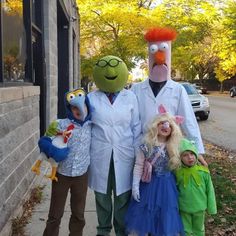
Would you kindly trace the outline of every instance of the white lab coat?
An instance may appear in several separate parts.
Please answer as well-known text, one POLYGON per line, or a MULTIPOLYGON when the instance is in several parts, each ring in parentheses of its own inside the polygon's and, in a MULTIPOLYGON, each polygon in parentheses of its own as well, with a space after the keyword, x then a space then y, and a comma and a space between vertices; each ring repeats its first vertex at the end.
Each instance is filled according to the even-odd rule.
POLYGON ((141 123, 142 127, 142 133, 144 133, 147 127, 147 125, 154 117, 158 112, 158 108, 160 104, 163 104, 167 110, 169 112, 174 115, 180 115, 184 117, 184 122, 181 126, 183 133, 190 139, 195 141, 197 147, 200 154, 204 154, 204 148, 198 124, 189 98, 186 91, 182 85, 172 80, 168 80, 164 86, 160 91, 156 97, 155 97, 149 84, 149 80, 148 79, 143 82, 138 83, 133 85, 131 89, 136 95, 138 100, 139 106, 141 123))
POLYGON ((113 155, 116 183, 116 192, 117 196, 131 189, 132 178, 132 174, 135 158, 135 150, 139 145, 139 139, 141 131, 141 125, 139 117, 138 103, 135 94, 129 90, 125 90, 120 91, 113 104, 111 104, 106 94, 98 90, 88 94, 91 106, 92 122, 91 158, 91 162, 89 170, 89 186, 94 190, 101 193, 107 193, 107 186, 109 169, 112 151, 113 149, 113 155))

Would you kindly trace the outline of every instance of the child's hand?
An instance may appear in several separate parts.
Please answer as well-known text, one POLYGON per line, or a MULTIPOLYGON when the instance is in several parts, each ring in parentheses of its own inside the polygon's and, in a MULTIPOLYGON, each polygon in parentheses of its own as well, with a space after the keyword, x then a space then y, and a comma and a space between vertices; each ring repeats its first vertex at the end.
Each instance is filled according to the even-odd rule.
POLYGON ((67 131, 63 131, 62 135, 64 138, 71 134, 72 131, 70 129, 69 131, 65 130, 67 131))
POLYGON ((140 195, 139 188, 132 188, 132 195, 135 201, 140 202, 140 195))

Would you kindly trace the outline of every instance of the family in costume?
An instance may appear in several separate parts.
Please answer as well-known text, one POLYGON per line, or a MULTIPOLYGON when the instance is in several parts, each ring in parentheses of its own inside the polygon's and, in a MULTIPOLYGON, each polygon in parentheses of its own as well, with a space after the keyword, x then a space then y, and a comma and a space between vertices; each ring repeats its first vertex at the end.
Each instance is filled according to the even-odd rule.
MULTIPOLYGON (((176 33, 173 29, 165 28, 152 28, 145 34, 145 38, 148 43, 149 61, 149 77, 143 82, 135 84, 130 88, 135 94, 138 100, 142 129, 142 133, 146 132, 147 124, 156 116, 156 108, 162 103, 170 113, 174 115, 180 115, 185 117, 185 121, 181 126, 184 133, 189 139, 194 140, 198 148, 200 154, 204 154, 204 149, 198 125, 188 96, 183 86, 171 79, 171 43, 176 37, 176 33)), ((207 165, 202 156, 198 158, 203 164, 207 165)))
POLYGON ((89 170, 89 185, 95 192, 96 207, 98 220, 97 235, 101 235, 108 236, 112 228, 112 221, 117 236, 125 236, 124 216, 126 212, 131 195, 132 175, 135 158, 135 147, 138 147, 138 141, 141 129, 139 115, 138 103, 135 95, 132 91, 124 89, 128 78, 128 71, 126 65, 120 58, 113 56, 106 56, 97 61, 94 67, 93 74, 94 80, 98 90, 88 94, 91 106, 92 128, 91 153, 91 162, 89 170))
POLYGON ((65 104, 68 118, 55 120, 49 127, 45 135, 41 138, 39 143, 40 151, 44 153, 48 158, 55 159, 58 164, 56 176, 56 181, 52 181, 51 201, 47 223, 43 235, 46 236, 59 236, 59 228, 64 211, 67 196, 69 189, 71 194, 70 202, 71 210, 71 215, 69 225, 70 236, 82 236, 85 223, 84 214, 88 182, 88 169, 90 162, 91 123, 90 118, 90 104, 85 92, 83 89, 76 89, 65 94, 65 104), (64 137, 62 139, 62 143, 66 143, 66 147, 68 153, 66 157, 61 159, 55 158, 56 154, 54 153, 60 153, 60 148, 55 147, 53 140, 58 136, 64 137))
POLYGON ((215 194, 213 186, 208 168, 204 166, 198 165, 197 161, 198 159, 198 152, 196 147, 194 143, 186 139, 183 139, 180 144, 180 152, 182 163, 182 167, 176 171, 177 182, 179 193, 179 204, 180 212, 183 222, 186 236, 194 235, 195 236, 204 236, 205 234, 204 224, 205 216, 205 210, 209 214, 217 214, 215 194))
POLYGON ((211 215, 216 213, 215 199, 213 187, 208 169, 196 164, 198 158, 204 165, 208 165, 200 154, 204 154, 204 149, 198 125, 188 96, 183 86, 171 79, 171 43, 176 37, 176 31, 166 28, 154 28, 144 34, 149 46, 149 78, 143 82, 133 85, 131 90, 124 89, 128 78, 128 70, 123 60, 111 55, 103 57, 96 62, 93 71, 93 78, 98 89, 86 95, 83 89, 76 89, 65 94, 65 104, 68 118, 53 121, 43 137, 39 141, 41 156, 32 169, 36 174, 40 174, 40 167, 42 160, 47 159, 52 165, 52 172, 48 177, 52 180, 52 188, 50 208, 46 227, 43 236, 58 236, 61 219, 63 215, 67 196, 70 189, 71 195, 70 203, 71 209, 71 216, 69 224, 70 236, 82 236, 85 223, 84 212, 88 184, 95 194, 96 208, 98 221, 97 236, 109 236, 113 225, 117 236, 126 236, 130 233, 135 233, 141 236, 149 235, 158 236, 196 235, 204 235, 204 215, 206 209, 211 215), (197 147, 183 137, 179 124, 186 136, 195 142, 197 147), (176 175, 179 193, 179 200, 175 177, 173 171, 176 175))
POLYGON ((175 117, 168 113, 163 106, 160 106, 158 110, 159 115, 157 115, 149 125, 144 137, 144 142, 141 146, 136 158, 133 174, 132 194, 133 198, 130 203, 126 216, 126 226, 128 233, 135 233, 136 235, 143 236, 147 235, 148 233, 153 236, 173 236, 182 235, 184 231, 178 207, 178 195, 174 173, 171 173, 179 167, 181 162, 179 156, 179 143, 182 138, 182 134, 178 124, 183 121, 179 117, 175 117), (153 167, 151 174, 151 180, 146 182, 142 178, 145 161, 151 162, 153 167))

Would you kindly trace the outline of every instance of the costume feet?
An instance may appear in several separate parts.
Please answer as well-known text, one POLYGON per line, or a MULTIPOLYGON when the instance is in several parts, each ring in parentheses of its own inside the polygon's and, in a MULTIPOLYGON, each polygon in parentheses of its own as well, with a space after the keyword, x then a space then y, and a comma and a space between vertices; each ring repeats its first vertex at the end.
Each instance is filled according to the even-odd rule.
POLYGON ((36 175, 40 175, 40 170, 41 160, 37 160, 34 166, 31 168, 32 172, 34 172, 36 175))
POLYGON ((57 183, 58 182, 58 178, 56 176, 57 167, 52 167, 52 169, 51 174, 45 176, 48 178, 52 180, 53 181, 54 179, 57 183))

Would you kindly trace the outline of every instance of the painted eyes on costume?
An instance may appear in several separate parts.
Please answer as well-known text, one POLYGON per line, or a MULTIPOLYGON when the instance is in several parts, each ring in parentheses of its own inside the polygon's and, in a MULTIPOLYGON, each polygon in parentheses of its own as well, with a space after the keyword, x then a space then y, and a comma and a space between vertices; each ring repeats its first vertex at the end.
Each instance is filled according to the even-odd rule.
POLYGON ((67 95, 67 100, 68 102, 74 99, 75 97, 76 96, 72 93, 68 94, 67 95))
POLYGON ((101 59, 98 61, 97 61, 95 65, 102 68, 106 67, 108 65, 111 67, 115 67, 119 65, 119 63, 121 63, 123 62, 115 58, 110 59, 107 63, 107 61, 103 59, 101 59))
POLYGON ((164 42, 159 45, 159 50, 162 51, 167 51, 169 48, 168 44, 164 42))
POLYGON ((86 96, 85 95, 85 91, 81 89, 77 89, 79 90, 76 90, 67 94, 67 98, 66 96, 68 102, 69 102, 75 98, 76 97, 86 96))
POLYGON ((150 53, 154 54, 155 53, 158 51, 158 46, 156 44, 152 44, 152 46, 151 44, 149 48, 150 52, 150 53))
POLYGON ((163 51, 167 51, 169 48, 168 44, 164 42, 159 45, 159 46, 155 44, 150 45, 149 49, 150 51, 150 53, 155 54, 158 50, 163 51))
POLYGON ((73 93, 76 95, 74 96, 85 96, 85 91, 81 89, 77 89, 79 90, 75 90, 73 93))

